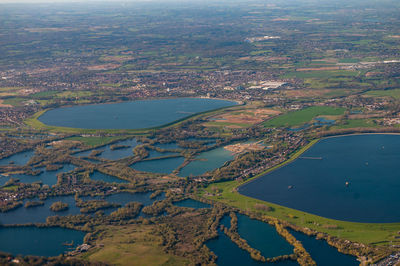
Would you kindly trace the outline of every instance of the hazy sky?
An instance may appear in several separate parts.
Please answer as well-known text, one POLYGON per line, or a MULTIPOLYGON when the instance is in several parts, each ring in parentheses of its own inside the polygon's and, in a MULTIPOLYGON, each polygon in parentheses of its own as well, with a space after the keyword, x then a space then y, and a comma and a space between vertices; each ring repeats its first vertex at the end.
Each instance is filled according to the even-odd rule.
MULTIPOLYGON (((166 1, 164 2, 171 1, 175 1, 173 0, 0 0, 0 4, 3 3, 68 3, 87 2, 153 2, 166 1)), ((197 0, 200 1, 202 0, 197 0)))

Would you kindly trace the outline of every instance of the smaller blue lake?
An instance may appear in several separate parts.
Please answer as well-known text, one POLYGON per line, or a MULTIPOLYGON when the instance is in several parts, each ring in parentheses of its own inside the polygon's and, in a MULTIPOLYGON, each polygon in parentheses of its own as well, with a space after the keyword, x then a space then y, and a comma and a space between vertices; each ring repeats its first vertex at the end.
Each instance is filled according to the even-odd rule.
POLYGON ((170 174, 184 162, 184 157, 175 157, 171 158, 159 159, 153 160, 149 160, 138 162, 130 166, 134 169, 139 171, 155 173, 161 173, 170 174))
POLYGON ((221 147, 205 152, 204 152, 197 156, 194 161, 190 162, 189 164, 182 168, 180 172, 179 171, 179 176, 184 177, 193 176, 197 176, 202 175, 209 171, 215 170, 215 169, 220 167, 226 162, 234 159, 234 155, 223 147, 221 147))
POLYGON ((14 179, 18 179, 20 183, 30 183, 39 182, 39 181, 50 186, 56 185, 57 181, 57 174, 71 171, 75 169, 75 166, 71 164, 64 164, 63 167, 55 171, 48 171, 44 168, 38 169, 44 171, 40 174, 35 176, 29 175, 19 174, 15 175, 11 175, 7 177, 0 177, 0 185, 4 185, 6 182, 12 178, 14 179))
POLYGON ((13 163, 16 165, 23 165, 27 164, 30 159, 34 154, 34 152, 33 150, 29 150, 24 152, 18 153, 2 159, 0 161, 0 165, 7 165, 11 163, 13 163))
POLYGON ((220 224, 225 226, 228 229, 230 229, 231 225, 231 219, 230 215, 224 215, 220 221, 220 224))
POLYGON ((94 150, 89 149, 91 150, 88 150, 80 152, 73 154, 73 156, 78 157, 85 157, 89 156, 92 152, 94 150))
POLYGON ((207 242, 206 244, 209 249, 218 257, 216 263, 217 265, 222 266, 240 266, 247 265, 245 266, 275 265, 279 266, 288 265, 298 265, 298 263, 294 261, 288 260, 283 261, 274 263, 264 263, 253 260, 248 252, 240 248, 234 243, 218 228, 218 237, 207 242))
POLYGON ((305 124, 299 127, 291 128, 290 127, 289 131, 297 132, 310 128, 311 125, 309 124, 305 124))
POLYGON ((325 119, 327 118, 322 117, 318 117, 318 118, 313 119, 317 121, 313 124, 320 126, 327 125, 331 125, 335 124, 335 120, 325 119))
POLYGON ((241 237, 247 241, 250 246, 260 251, 263 256, 267 258, 277 257, 283 255, 289 255, 293 253, 293 247, 280 235, 276 231, 275 227, 261 221, 252 219, 247 216, 241 214, 237 214, 238 220, 238 232, 241 237))
POLYGON ((120 179, 116 177, 105 174, 102 173, 98 171, 95 171, 90 175, 90 179, 97 181, 101 181, 109 183, 128 183, 128 181, 120 179))
POLYGON ((197 209, 206 208, 210 208, 211 206, 211 205, 198 201, 191 199, 186 199, 181 201, 176 202, 175 201, 173 205, 180 207, 184 207, 197 209))
POLYGON ((130 140, 127 140, 118 142, 98 149, 100 150, 104 150, 99 157, 112 160, 116 160, 134 155, 133 152, 133 148, 137 146, 139 144, 138 143, 135 138, 130 140), (111 147, 113 145, 120 145, 127 146, 127 147, 115 149, 112 150, 111 147))
POLYGON ((83 243, 83 239, 86 233, 81 231, 55 227, 49 228, 41 228, 30 226, 28 227, 0 227, 0 251, 13 254, 14 255, 30 255, 51 257, 52 256, 57 256, 77 247, 83 243), (65 243, 73 243, 73 246, 62 245, 65 243))
POLYGON ((302 233, 292 230, 288 230, 295 238, 301 242, 304 248, 308 251, 312 258, 318 265, 325 266, 331 266, 344 265, 349 266, 353 265, 356 266, 360 264, 356 257, 344 254, 337 251, 337 249, 329 245, 326 241, 322 240, 318 240, 314 237, 308 236, 302 233))

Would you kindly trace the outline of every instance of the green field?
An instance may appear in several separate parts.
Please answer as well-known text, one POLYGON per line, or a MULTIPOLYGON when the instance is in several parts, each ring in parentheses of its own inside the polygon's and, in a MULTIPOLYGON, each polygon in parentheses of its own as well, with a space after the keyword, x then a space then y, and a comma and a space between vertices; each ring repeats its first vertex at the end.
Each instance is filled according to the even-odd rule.
POLYGON ((310 107, 297 111, 292 111, 283 115, 277 117, 267 121, 264 124, 265 127, 278 127, 297 126, 306 123, 310 121, 314 118, 318 116, 325 115, 343 115, 346 109, 342 108, 338 108, 327 106, 314 106, 310 107))
POLYGON ((356 71, 340 70, 322 71, 324 70, 320 71, 297 71, 288 73, 282 76, 281 78, 322 78, 341 77, 354 77, 360 74, 356 71))
POLYGON ((368 91, 363 95, 374 97, 392 97, 396 99, 399 99, 400 97, 400 89, 393 89, 389 90, 374 90, 368 91))
POLYGON ((25 101, 29 100, 24 98, 18 97, 14 97, 12 98, 8 98, 4 99, 3 104, 8 104, 14 106, 22 106, 24 101, 25 101))
POLYGON ((343 124, 336 125, 332 127, 333 131, 335 129, 357 128, 369 128, 378 127, 378 125, 374 123, 371 119, 353 119, 349 120, 345 120, 347 121, 343 124))
POLYGON ((119 226, 115 226, 103 227, 104 231, 101 235, 97 243, 105 246, 93 249, 81 257, 92 262, 101 262, 113 265, 187 265, 188 261, 184 259, 165 252, 160 244, 162 243, 161 237, 153 234, 153 225, 147 225, 133 224, 135 225, 119 226))
POLYGON ((88 146, 95 146, 104 145, 114 140, 118 139, 118 137, 72 137, 64 139, 67 140, 72 140, 79 141, 83 143, 88 146))
POLYGON ((253 124, 248 123, 250 124, 242 123, 237 123, 221 122, 207 122, 206 125, 211 127, 215 127, 236 126, 246 128, 244 127, 249 127, 253 124))

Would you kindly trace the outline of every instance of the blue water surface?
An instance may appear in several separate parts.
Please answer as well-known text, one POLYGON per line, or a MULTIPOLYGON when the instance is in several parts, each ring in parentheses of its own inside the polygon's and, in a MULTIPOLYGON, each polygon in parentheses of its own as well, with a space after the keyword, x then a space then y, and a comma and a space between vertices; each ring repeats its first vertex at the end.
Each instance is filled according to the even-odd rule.
POLYGON ((85 232, 69 229, 54 227, 48 228, 46 227, 42 228, 31 226, 26 227, 0 227, 0 250, 3 252, 10 253, 14 255, 30 255, 51 257, 52 256, 57 256, 65 252, 73 250, 79 245, 83 243, 83 239, 86 233, 85 232), (67 243, 73 246, 62 245, 67 243))
POLYGON ((328 138, 322 140, 309 149, 296 160, 272 172, 250 182, 240 187, 239 192, 244 195, 296 209, 334 219, 358 222, 400 222, 400 192, 399 164, 400 158, 400 135, 369 134, 367 135, 356 135, 328 138))
POLYGON ((38 118, 40 121, 48 125, 77 128, 102 129, 133 129, 157 127, 189 116, 197 113, 235 105, 238 103, 232 101, 200 98, 177 98, 175 99, 167 99, 145 100, 108 104, 101 104, 78 106, 58 108, 48 111, 38 118))

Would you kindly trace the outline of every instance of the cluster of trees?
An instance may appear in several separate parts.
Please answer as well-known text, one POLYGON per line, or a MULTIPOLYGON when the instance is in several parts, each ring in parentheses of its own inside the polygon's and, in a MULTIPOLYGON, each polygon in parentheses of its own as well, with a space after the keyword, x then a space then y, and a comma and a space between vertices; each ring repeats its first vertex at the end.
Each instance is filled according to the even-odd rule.
POLYGON ((163 191, 161 190, 156 190, 158 191, 154 191, 150 196, 150 199, 153 199, 157 197, 163 193, 163 191))
POLYGON ((59 212, 67 210, 69 207, 70 206, 66 203, 59 201, 58 202, 54 202, 50 207, 50 210, 55 212, 59 212))
POLYGON ((136 154, 134 155, 140 159, 146 158, 149 154, 148 150, 144 147, 146 147, 146 145, 139 145, 134 148, 133 149, 133 153, 136 154))
POLYGON ((91 200, 87 201, 79 200, 77 201, 76 202, 76 206, 80 208, 80 212, 83 213, 92 213, 101 210, 109 208, 119 207, 121 206, 120 204, 112 203, 108 202, 104 200, 91 200))
MULTIPOLYGON (((216 256, 210 251, 204 243, 209 240, 218 236, 217 228, 220 220, 226 212, 225 206, 216 206, 212 209, 200 209, 196 210, 173 206, 168 209, 175 212, 166 219, 162 219, 157 222, 158 225, 155 233, 161 236, 162 240, 160 244, 164 247, 165 252, 188 258, 193 265, 208 265, 216 261, 216 256)), ((174 201, 179 199, 175 198, 174 201)))
POLYGON ((26 208, 34 207, 38 206, 42 206, 44 205, 44 201, 27 201, 24 206, 26 208))
POLYGON ((15 201, 11 202, 8 202, 4 203, 1 205, 0 206, 0 212, 7 212, 13 210, 22 206, 23 204, 23 202, 21 201, 15 201))
MULTIPOLYGON (((50 216, 46 218, 46 224, 43 226, 56 226, 68 228, 73 229, 88 231, 89 227, 85 228, 85 224, 96 222, 96 219, 93 219, 93 217, 87 215, 81 214, 77 215, 73 215, 61 216, 56 215, 54 216, 50 216)), ((35 225, 38 226, 40 225, 35 225)))
POLYGON ((287 231, 284 225, 280 223, 277 219, 272 219, 274 220, 269 220, 268 222, 273 223, 275 227, 277 232, 287 240, 287 242, 294 246, 294 253, 296 254, 297 258, 297 262, 301 265, 316 265, 315 261, 311 258, 311 256, 306 250, 303 246, 300 241, 299 241, 292 235, 287 231))
POLYGON ((146 206, 142 209, 142 212, 148 215, 151 215, 156 216, 161 215, 170 204, 170 202, 166 200, 162 201, 155 201, 152 205, 146 206))
POLYGON ((46 167, 46 171, 54 171, 58 170, 64 166, 61 164, 47 164, 46 167))
POLYGON ((92 157, 96 157, 100 155, 102 155, 100 154, 104 151, 102 150, 92 150, 89 156, 92 157))
POLYGON ((110 218, 115 221, 126 220, 135 218, 140 212, 140 209, 141 211, 143 205, 141 203, 137 202, 130 202, 125 205, 125 207, 120 208, 110 214, 110 218))
POLYGON ((121 145, 115 144, 110 146, 110 150, 116 150, 121 149, 128 148, 131 146, 129 145, 121 145))

